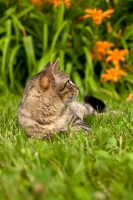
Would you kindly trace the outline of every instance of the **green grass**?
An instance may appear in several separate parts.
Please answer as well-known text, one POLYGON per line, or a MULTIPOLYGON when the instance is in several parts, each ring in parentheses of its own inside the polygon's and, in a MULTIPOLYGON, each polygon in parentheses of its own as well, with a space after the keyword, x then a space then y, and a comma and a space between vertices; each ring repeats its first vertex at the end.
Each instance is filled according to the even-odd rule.
POLYGON ((88 117, 87 122, 92 128, 91 134, 87 136, 84 132, 74 134, 70 134, 66 136, 56 137, 50 141, 39 141, 26 138, 22 129, 18 126, 16 113, 20 98, 12 95, 0 97, 0 182, 0 200, 30 200, 34 199, 41 200, 109 200, 133 200, 133 117, 133 102, 129 103, 106 98, 109 109, 124 111, 123 115, 120 113, 115 115, 113 114, 104 115, 97 117, 92 116, 88 117))

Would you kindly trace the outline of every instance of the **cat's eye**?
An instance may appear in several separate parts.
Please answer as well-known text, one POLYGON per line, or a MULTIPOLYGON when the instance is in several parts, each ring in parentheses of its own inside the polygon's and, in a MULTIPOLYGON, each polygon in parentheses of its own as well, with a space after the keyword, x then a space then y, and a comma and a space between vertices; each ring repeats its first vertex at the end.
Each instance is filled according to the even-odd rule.
POLYGON ((73 86, 74 85, 72 81, 69 79, 65 82, 65 83, 63 87, 62 87, 60 91, 62 91, 66 88, 67 84, 69 84, 73 86))
POLYGON ((68 80, 68 82, 70 85, 74 85, 72 81, 70 80, 68 80))
POLYGON ((68 83, 68 81, 66 81, 66 82, 63 87, 62 87, 60 91, 63 91, 67 85, 68 83))

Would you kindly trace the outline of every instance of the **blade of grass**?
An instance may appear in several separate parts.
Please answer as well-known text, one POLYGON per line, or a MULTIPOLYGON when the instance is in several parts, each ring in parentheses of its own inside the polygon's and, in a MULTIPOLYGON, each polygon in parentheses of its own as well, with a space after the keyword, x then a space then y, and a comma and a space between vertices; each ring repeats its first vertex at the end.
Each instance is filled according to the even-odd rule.
POLYGON ((54 25, 54 30, 58 30, 59 29, 61 24, 62 24, 65 10, 65 7, 63 2, 61 2, 59 7, 57 11, 56 18, 54 25))
POLYGON ((65 72, 70 76, 72 72, 72 62, 71 64, 70 62, 66 64, 65 68, 65 72))
POLYGON ((12 22, 9 18, 6 22, 6 36, 11 36, 12 24, 12 22))
POLYGON ((52 52, 50 49, 49 51, 47 51, 39 61, 37 65, 37 72, 41 71, 43 67, 48 63, 46 62, 53 61, 57 58, 55 58, 56 52, 52 52))
POLYGON ((83 82, 83 81, 80 76, 78 72, 77 71, 73 71, 72 76, 72 78, 75 84, 77 84, 77 85, 80 89, 80 93, 83 94, 84 93, 83 82))
POLYGON ((21 11, 16 15, 18 17, 16 18, 21 18, 22 17, 34 9, 34 7, 35 6, 31 5, 21 11))
POLYGON ((5 11, 5 13, 6 17, 10 17, 14 12, 15 14, 16 8, 17 10, 17 5, 16 5, 12 7, 11 7, 5 11))
POLYGON ((7 36, 4 40, 3 49, 2 60, 2 64, 1 69, 2 75, 6 80, 6 75, 5 77, 6 71, 6 64, 8 59, 8 55, 10 43, 10 38, 8 37, 7 36))
POLYGON ((62 48, 66 48, 68 39, 69 38, 70 30, 70 26, 71 25, 67 24, 64 29, 63 34, 62 32, 61 42, 61 46, 62 48))
POLYGON ((64 71, 64 59, 65 51, 61 50, 59 51, 60 63, 60 70, 63 71, 64 71))
POLYGON ((48 35, 48 25, 49 24, 45 23, 43 25, 43 54, 47 51, 48 47, 48 38, 49 40, 48 35))
POLYGON ((59 28, 59 30, 58 28, 55 34, 52 42, 51 48, 52 52, 55 46, 59 36, 60 36, 61 32, 65 26, 66 26, 68 22, 66 21, 64 21, 59 28))
POLYGON ((32 36, 26 36, 28 37, 23 37, 23 42, 26 55, 27 59, 27 66, 29 74, 31 77, 35 72, 36 74, 36 59, 35 54, 33 41, 32 36))
POLYGON ((10 84, 12 88, 14 87, 15 77, 14 76, 14 72, 13 67, 14 69, 14 64, 17 58, 17 53, 19 49, 21 46, 22 45, 16 45, 12 50, 10 55, 8 67, 9 72, 10 84))
POLYGON ((121 16, 123 17, 120 17, 114 25, 113 27, 114 31, 118 31, 119 29, 120 23, 127 17, 124 15, 121 16))
POLYGON ((84 50, 86 60, 85 67, 85 80, 84 80, 85 82, 85 86, 86 90, 89 90, 90 88, 95 91, 97 90, 97 85, 95 80, 94 79, 94 68, 90 54, 87 48, 88 47, 83 47, 83 52, 84 50))
POLYGON ((129 37, 133 37, 133 25, 129 26, 125 32, 124 31, 123 38, 126 40, 131 38, 129 37))
POLYGON ((21 30, 25 28, 24 27, 20 21, 21 20, 18 20, 16 16, 13 14, 11 16, 13 21, 16 23, 21 30))

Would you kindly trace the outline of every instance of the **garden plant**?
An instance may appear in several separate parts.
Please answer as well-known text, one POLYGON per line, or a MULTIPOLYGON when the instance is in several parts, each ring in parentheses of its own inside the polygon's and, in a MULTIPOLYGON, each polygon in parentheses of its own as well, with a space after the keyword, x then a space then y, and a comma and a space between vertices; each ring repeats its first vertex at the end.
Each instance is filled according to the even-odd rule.
POLYGON ((133 200, 133 194, 133 105, 132 103, 133 95, 133 25, 132 0, 101 0, 97 1, 91 0, 0 0, 0 93, 1 91, 0 103, 0 200, 30 200, 34 199, 51 200, 69 200, 73 199, 80 200, 112 200, 116 199, 125 200, 133 200), (115 114, 110 112, 96 116, 90 116, 86 119, 86 123, 91 127, 91 132, 88 136, 83 132, 72 134, 56 135, 51 139, 45 141, 26 138, 23 130, 19 127, 17 119, 17 110, 25 85, 29 78, 41 70, 48 61, 54 62, 60 56, 60 69, 69 75, 73 81, 78 85, 80 89, 79 100, 82 101, 84 95, 91 94, 102 99, 106 103, 108 111, 113 110, 117 111, 115 114))

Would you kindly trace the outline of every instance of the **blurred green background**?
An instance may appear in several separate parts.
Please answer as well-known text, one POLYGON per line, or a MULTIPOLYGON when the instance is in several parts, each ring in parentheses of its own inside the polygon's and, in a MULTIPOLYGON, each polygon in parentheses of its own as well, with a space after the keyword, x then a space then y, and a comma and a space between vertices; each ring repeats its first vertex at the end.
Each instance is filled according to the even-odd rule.
POLYGON ((0 3, 0 93, 22 93, 27 80, 33 75, 41 70, 49 60, 53 62, 57 57, 61 58, 60 69, 64 71, 71 76, 72 80, 79 86, 81 94, 89 93, 93 94, 97 92, 103 92, 109 95, 117 98, 122 97, 126 98, 129 94, 133 92, 132 85, 133 87, 133 27, 133 0, 101 0, 97 1, 93 0, 73 0, 69 1, 35 0, 1 0, 0 3), (105 73, 107 68, 113 68, 114 66, 110 63, 106 64, 105 60, 92 59, 91 53, 92 53, 95 41, 107 41, 113 43, 117 49, 128 49, 129 53, 125 57, 125 61, 120 63, 121 69, 125 71, 126 76, 119 76, 118 81, 114 82, 113 80, 103 81, 102 74, 105 73), (109 9, 114 9, 114 12, 110 16, 103 19, 102 24, 96 25, 92 17, 82 18, 86 14, 85 9, 100 9, 104 12, 109 9))

